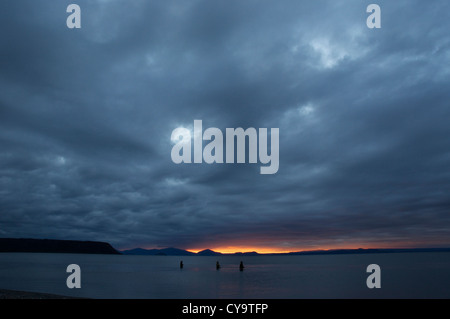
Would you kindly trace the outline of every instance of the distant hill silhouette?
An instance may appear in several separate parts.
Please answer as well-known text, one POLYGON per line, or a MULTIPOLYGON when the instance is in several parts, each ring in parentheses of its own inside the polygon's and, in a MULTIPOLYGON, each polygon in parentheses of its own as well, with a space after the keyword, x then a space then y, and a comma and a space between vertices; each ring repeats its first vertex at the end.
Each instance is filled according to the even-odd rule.
MULTIPOLYGON (((86 241, 66 240, 13 238, 0 238, 0 253, 5 252, 24 252, 47 253, 69 253, 92 254, 116 254, 133 255, 192 256, 254 256, 261 255, 255 251, 251 252, 221 253, 208 249, 195 253, 185 250, 171 247, 162 249, 150 249, 136 248, 119 252, 108 243, 104 242, 86 241)), ((263 255, 320 255, 343 254, 365 254, 388 253, 425 252, 450 252, 450 248, 410 248, 376 249, 361 249, 345 249, 325 250, 303 251, 284 253, 268 253, 263 255)))
POLYGON ((158 249, 147 249, 139 248, 128 250, 121 251, 125 255, 153 255, 174 256, 191 256, 196 255, 195 253, 180 249, 171 247, 170 248, 158 249))
POLYGON ((121 254, 108 243, 103 242, 85 241, 63 240, 41 239, 26 239, 4 238, 0 238, 0 252, 22 252, 45 253, 69 253, 92 254, 121 254))
POLYGON ((206 249, 205 250, 198 252, 197 255, 202 256, 215 256, 222 255, 222 253, 213 251, 214 250, 206 249))
POLYGON ((134 249, 121 251, 124 255, 156 255, 179 256, 233 256, 231 255, 241 256, 276 255, 320 255, 343 254, 363 254, 386 253, 422 252, 450 252, 450 248, 431 248, 385 249, 345 249, 325 250, 303 251, 283 253, 270 253, 260 254, 254 251, 250 252, 222 253, 208 249, 195 253, 180 249, 175 248, 155 249, 147 249, 138 248, 134 249))
POLYGON ((135 248, 135 249, 120 251, 125 255, 158 255, 159 249, 151 249, 149 250, 141 248, 135 248))
POLYGON ((147 255, 154 256, 158 255, 171 256, 210 256, 233 255, 238 255, 249 256, 258 255, 258 252, 244 252, 246 253, 239 252, 232 254, 225 254, 218 252, 216 252, 210 249, 206 249, 197 253, 190 252, 182 249, 175 248, 155 249, 150 249, 137 248, 133 249, 120 251, 125 255, 147 255))
POLYGON ((403 248, 381 249, 364 249, 361 248, 357 249, 347 249, 325 250, 305 251, 285 253, 283 255, 318 255, 341 254, 364 254, 385 253, 396 253, 419 252, 450 252, 450 248, 409 248, 401 249, 403 248))
POLYGON ((260 254, 254 251, 251 252, 237 252, 233 254, 235 255, 250 256, 255 256, 260 254))

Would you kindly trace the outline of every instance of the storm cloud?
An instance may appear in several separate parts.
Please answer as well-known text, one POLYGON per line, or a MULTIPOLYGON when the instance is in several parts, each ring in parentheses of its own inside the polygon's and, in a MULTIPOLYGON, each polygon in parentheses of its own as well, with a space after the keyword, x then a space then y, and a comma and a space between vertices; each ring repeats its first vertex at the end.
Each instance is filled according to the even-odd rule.
POLYGON ((371 1, 158 1, 76 0, 82 11, 82 29, 66 28, 67 6, 74 1, 1 1, 0 6, 0 212, 0 236, 108 241, 117 248, 174 246, 187 249, 250 247, 280 250, 351 247, 438 247, 450 245, 450 33, 450 3, 446 1, 377 1, 382 10, 382 29, 368 29, 366 8, 371 1), (276 175, 259 175, 259 164, 174 164, 171 160, 171 132, 178 127, 191 128, 195 119, 202 119, 204 128, 280 128, 280 166, 276 175))

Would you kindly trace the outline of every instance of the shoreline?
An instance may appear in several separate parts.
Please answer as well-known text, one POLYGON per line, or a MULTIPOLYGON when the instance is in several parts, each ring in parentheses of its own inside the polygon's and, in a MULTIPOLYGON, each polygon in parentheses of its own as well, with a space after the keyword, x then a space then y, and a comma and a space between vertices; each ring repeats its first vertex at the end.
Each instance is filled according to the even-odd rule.
POLYGON ((82 298, 72 297, 45 293, 31 292, 21 291, 2 289, 0 289, 0 300, 13 299, 84 299, 82 298))

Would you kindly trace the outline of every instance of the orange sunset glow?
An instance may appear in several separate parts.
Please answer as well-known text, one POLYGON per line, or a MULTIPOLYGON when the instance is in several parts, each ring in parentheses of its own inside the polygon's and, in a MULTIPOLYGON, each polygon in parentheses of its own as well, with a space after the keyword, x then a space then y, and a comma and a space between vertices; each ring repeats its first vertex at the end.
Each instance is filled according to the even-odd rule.
POLYGON ((246 246, 242 245, 222 245, 210 247, 198 247, 186 250, 195 253, 208 249, 225 254, 232 254, 238 252, 256 252, 260 254, 283 253, 306 251, 328 250, 347 249, 375 249, 373 248, 381 249, 404 248, 413 248, 437 246, 437 243, 430 244, 424 246, 423 243, 411 241, 412 242, 396 243, 391 242, 367 243, 334 243, 311 246, 293 246, 287 247, 265 246, 250 245, 246 246))
MULTIPOLYGON (((288 253, 293 252, 320 251, 349 249, 347 250, 362 249, 397 249, 420 248, 443 247, 439 238, 432 238, 426 242, 412 239, 395 241, 379 240, 374 240, 364 241, 359 239, 355 239, 347 241, 338 240, 330 241, 325 240, 315 241, 305 241, 304 244, 295 244, 292 242, 288 245, 286 240, 281 243, 278 241, 272 243, 266 239, 264 243, 256 241, 242 240, 248 244, 241 244, 236 240, 224 243, 203 243, 190 248, 182 245, 178 246, 177 245, 171 246, 167 245, 163 246, 144 246, 141 248, 150 249, 160 249, 170 247, 181 249, 194 253, 197 253, 207 249, 224 254, 233 254, 239 252, 243 253, 256 252, 260 254, 288 253)), ((121 250, 135 248, 133 247, 126 247, 121 250)))
MULTIPOLYGON (((292 247, 288 248, 266 247, 242 246, 222 246, 213 248, 191 249, 187 250, 191 252, 197 253, 203 250, 208 249, 225 254, 232 254, 238 252, 246 253, 247 252, 256 252, 260 254, 283 253, 295 252, 302 251, 323 250, 340 249, 348 249, 369 248, 373 247, 355 246, 348 246, 344 245, 339 247, 317 247, 313 248, 309 247, 292 247)), ((381 248, 386 248, 385 246, 381 248)))

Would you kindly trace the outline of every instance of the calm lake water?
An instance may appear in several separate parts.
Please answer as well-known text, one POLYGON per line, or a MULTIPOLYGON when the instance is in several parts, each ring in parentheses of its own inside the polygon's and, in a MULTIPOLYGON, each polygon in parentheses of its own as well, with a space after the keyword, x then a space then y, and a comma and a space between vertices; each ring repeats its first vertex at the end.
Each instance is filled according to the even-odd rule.
POLYGON ((71 296, 95 298, 147 299, 216 298, 269 298, 273 299, 326 298, 450 298, 450 253, 403 253, 347 255, 285 256, 232 256, 210 257, 194 256, 190 257, 103 255, 64 254, 8 253, 0 253, 0 288, 7 289, 49 293, 71 296), (381 268, 381 289, 367 289, 366 282, 368 275, 365 268, 370 264, 378 264, 381 268), (66 269, 69 264, 78 264, 81 269, 81 289, 69 289, 66 285, 67 276, 66 269), (246 267, 243 272, 238 270, 241 259, 246 267), (218 272, 215 268, 216 260, 223 266, 218 272), (179 265, 181 259, 184 264, 184 269, 180 270, 179 265))

